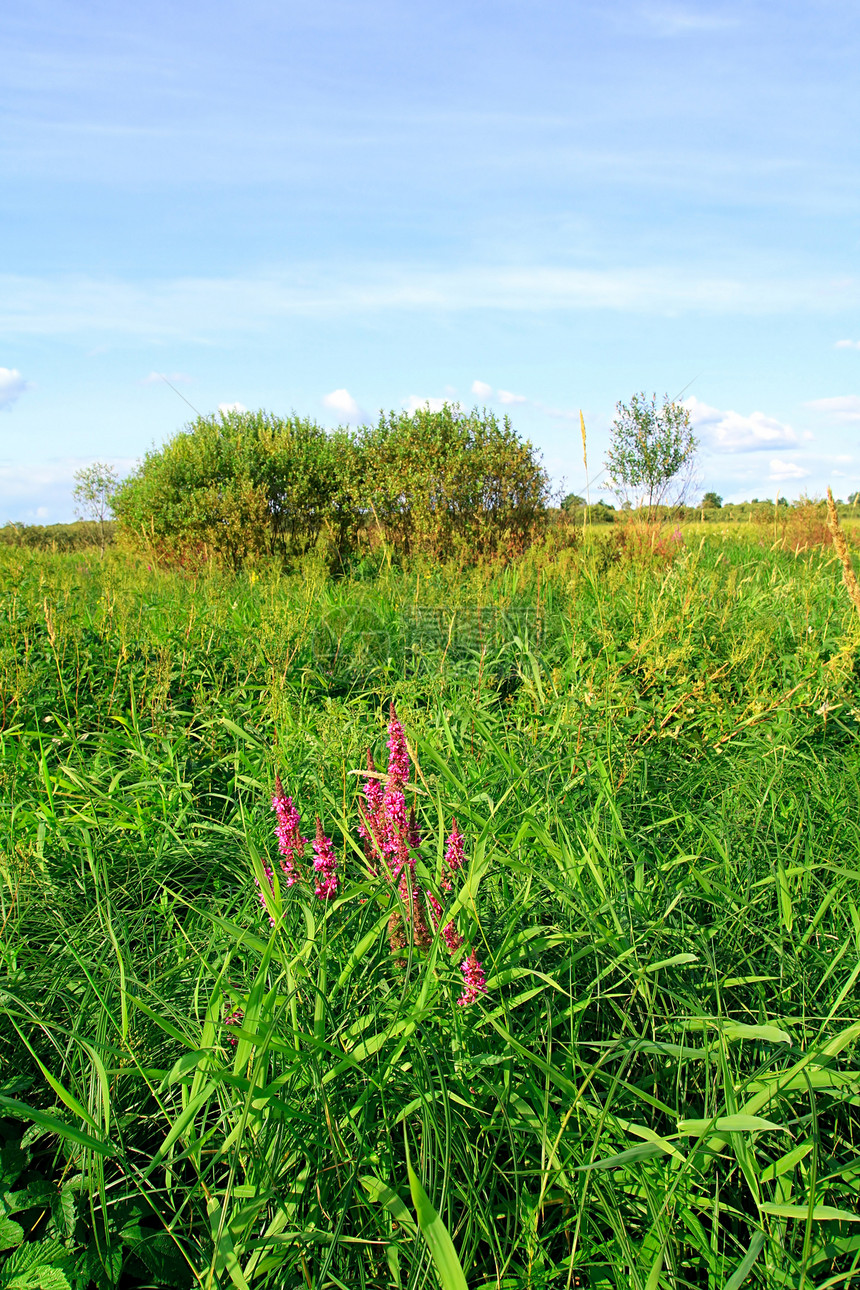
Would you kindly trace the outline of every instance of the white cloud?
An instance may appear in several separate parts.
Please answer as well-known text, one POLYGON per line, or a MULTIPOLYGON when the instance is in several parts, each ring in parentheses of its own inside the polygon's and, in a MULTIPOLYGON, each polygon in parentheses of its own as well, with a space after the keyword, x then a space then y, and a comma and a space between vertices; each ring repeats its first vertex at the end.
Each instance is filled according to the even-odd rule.
POLYGON ((348 418, 356 418, 361 416, 361 411, 357 402, 346 388, 338 388, 323 396, 322 402, 326 408, 348 418))
POLYGON ((798 480, 808 476, 809 472, 793 462, 789 462, 773 457, 770 462, 770 472, 769 479, 774 482, 798 480))
POLYGON ((417 411, 428 409, 432 412, 438 412, 442 410, 446 404, 451 405, 451 400, 444 398, 429 398, 412 395, 401 403, 403 408, 410 416, 417 411))
POLYGON ((788 425, 757 411, 745 416, 734 411, 724 411, 710 406, 692 396, 684 401, 694 427, 699 430, 706 445, 718 451, 737 453, 796 446, 798 440, 795 431, 788 425))
POLYGON ((806 406, 816 411, 822 412, 834 421, 842 423, 852 423, 860 421, 860 396, 854 395, 830 397, 809 401, 806 406))
POLYGON ((835 348, 856 349, 860 350, 860 340, 843 339, 836 342, 835 348))
POLYGON ((230 403, 219 403, 218 410, 222 415, 227 415, 234 412, 239 413, 247 412, 249 410, 240 402, 234 402, 230 403))
POLYGON ((490 398, 493 393, 493 387, 487 383, 476 379, 472 384, 471 389, 472 393, 481 398, 490 398))
POLYGON ((525 396, 519 395, 506 390, 498 389, 497 396, 499 402, 505 405, 523 404, 528 401, 525 396))
POLYGON ((0 408, 10 408, 15 401, 30 387, 28 383, 17 370, 0 367, 0 408))
MULTIPOLYGON (((24 463, 0 460, 0 522, 17 521, 28 523, 68 522, 74 518, 72 494, 75 470, 93 463, 91 458, 66 458, 24 463)), ((134 459, 107 459, 121 477, 127 475, 138 462, 134 459)))

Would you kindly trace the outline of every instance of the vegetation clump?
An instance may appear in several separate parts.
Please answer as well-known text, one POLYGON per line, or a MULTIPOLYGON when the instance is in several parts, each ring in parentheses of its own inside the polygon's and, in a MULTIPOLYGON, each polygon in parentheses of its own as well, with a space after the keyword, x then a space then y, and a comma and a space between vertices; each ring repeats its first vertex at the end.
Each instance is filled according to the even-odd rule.
POLYGON ((313 422, 295 417, 284 420, 264 412, 231 412, 198 418, 161 448, 150 452, 112 499, 121 532, 132 547, 187 564, 214 558, 232 570, 263 556, 287 562, 321 545, 333 568, 344 569, 364 552, 380 546, 398 556, 422 555, 434 559, 468 554, 471 559, 520 553, 544 528, 549 497, 548 479, 530 443, 519 438, 507 418, 501 424, 492 414, 446 406, 442 410, 382 415, 376 425, 328 433, 313 422))
POLYGON ((0 549, 0 901, 0 1001, 6 1036, 0 1056, 0 1285, 87 1290, 157 1285, 400 1289, 421 1284, 511 1290, 750 1287, 851 1285, 860 1268, 856 1236, 860 1027, 856 1019, 860 624, 844 585, 852 550, 790 549, 755 524, 683 528, 670 562, 638 563, 589 526, 562 552, 540 543, 505 564, 397 566, 332 579, 316 553, 235 573, 213 560, 206 569, 172 568, 108 547, 102 560, 8 546, 0 549))

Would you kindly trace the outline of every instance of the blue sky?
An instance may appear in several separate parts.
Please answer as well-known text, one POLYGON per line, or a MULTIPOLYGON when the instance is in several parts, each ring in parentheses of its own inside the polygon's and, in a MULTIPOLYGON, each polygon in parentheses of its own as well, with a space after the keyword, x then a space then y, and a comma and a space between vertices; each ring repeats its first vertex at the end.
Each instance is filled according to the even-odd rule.
POLYGON ((684 394, 701 437, 701 484, 732 498, 860 489, 860 13, 854 0, 655 3, 521 0, 332 0, 229 3, 6 0, 0 20, 0 520, 70 519, 72 472, 93 458, 115 461, 124 470, 193 415, 160 373, 200 412, 233 403, 313 416, 330 425, 431 398, 492 405, 538 445, 554 478, 584 490, 577 410, 584 410, 596 475, 616 403, 638 390, 684 394))

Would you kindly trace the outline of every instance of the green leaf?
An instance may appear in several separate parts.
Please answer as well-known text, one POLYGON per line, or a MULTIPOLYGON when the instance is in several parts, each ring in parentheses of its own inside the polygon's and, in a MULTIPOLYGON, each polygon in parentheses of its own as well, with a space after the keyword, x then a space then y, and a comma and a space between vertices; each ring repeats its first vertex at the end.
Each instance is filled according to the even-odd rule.
POLYGON ((724 1290, 738 1290, 746 1279, 763 1247, 765 1242, 765 1234, 759 1231, 754 1234, 744 1257, 736 1270, 726 1283, 724 1290))
POLYGON ((435 1265, 443 1290, 468 1290, 463 1270, 448 1232, 432 1205, 413 1169, 407 1151, 407 1167, 411 1193, 420 1229, 426 1241, 435 1265))
POLYGON ((6 1108, 9 1114, 30 1120, 34 1124, 49 1132, 55 1133, 69 1141, 89 1149, 103 1156, 112 1156, 116 1154, 116 1148, 110 1144, 85 1133, 71 1125, 67 1124, 50 1114, 30 1107, 16 1100, 0 1095, 0 1108, 6 1108))
POLYGON ((42 1267, 37 1270, 36 1274, 39 1290, 73 1290, 64 1270, 56 1267, 42 1267))
POLYGON ((740 1113, 710 1120, 702 1119, 679 1120, 677 1128, 678 1134, 692 1136, 702 1136, 711 1132, 723 1133, 734 1132, 747 1132, 773 1130, 787 1131, 783 1126, 755 1115, 740 1113))
POLYGON ((380 1180, 374 1176, 362 1176, 360 1180, 365 1190, 371 1199, 382 1204, 396 1221, 400 1223, 407 1231, 414 1233, 416 1229, 415 1222, 411 1214, 397 1193, 380 1180))
POLYGON ((765 1203, 758 1206, 762 1212, 778 1217, 784 1217, 805 1220, 810 1217, 816 1221, 827 1221, 860 1222, 860 1214, 822 1204, 813 1206, 811 1213, 808 1205, 797 1205, 773 1203, 765 1203))
POLYGON ((573 1172, 584 1172, 594 1170, 606 1170, 621 1167, 636 1161, 648 1159, 666 1154, 671 1154, 658 1143, 644 1143, 623 1151, 576 1168, 573 1172))
POLYGON ((2 1218, 0 1221, 0 1250, 7 1250, 20 1245, 24 1238, 23 1228, 19 1224, 8 1218, 2 1218))
POLYGON ((727 1040, 742 1039, 761 1040, 774 1043, 790 1043, 792 1038, 789 1034, 775 1026, 765 1025, 748 1025, 740 1023, 730 1023, 721 1030, 723 1035, 727 1040))

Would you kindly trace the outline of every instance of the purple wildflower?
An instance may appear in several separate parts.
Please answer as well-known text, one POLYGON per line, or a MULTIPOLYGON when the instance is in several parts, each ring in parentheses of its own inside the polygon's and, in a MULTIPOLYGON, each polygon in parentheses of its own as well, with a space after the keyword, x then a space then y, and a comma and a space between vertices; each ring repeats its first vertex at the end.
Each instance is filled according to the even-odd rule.
MULTIPOLYGON (((453 921, 450 921, 442 927, 442 936, 451 954, 455 953, 462 945, 462 940, 453 921)), ((426 893, 431 908, 434 928, 438 927, 443 915, 442 904, 430 893, 426 893)))
POLYGON ((408 781, 410 764, 404 731, 396 713, 393 700, 390 707, 390 718, 388 728, 389 739, 387 744, 389 751, 388 774, 387 785, 389 789, 402 789, 408 781))
POLYGON ((461 1006, 468 1006, 475 1002, 483 994, 487 993, 486 982, 482 966, 473 952, 461 962, 460 966, 464 977, 464 990, 457 1003, 461 1006))
POLYGON ((412 926, 413 942, 416 947, 426 951, 430 946, 432 938, 426 919, 421 898, 421 889, 408 881, 407 875, 405 871, 401 875, 398 891, 407 911, 407 917, 412 926))
POLYGON ((338 887, 337 862, 330 838, 324 834, 320 818, 316 816, 316 836, 312 846, 315 854, 313 866, 317 876, 316 880, 315 893, 320 900, 327 900, 335 895, 338 887))
MULTIPOLYGON (((464 836, 459 832, 456 817, 452 821, 452 829, 447 841, 447 848, 445 854, 445 861, 450 871, 455 872, 461 868, 464 862, 464 836)), ((452 886, 449 874, 444 869, 440 884, 443 890, 450 891, 452 886)))
POLYGON ((375 778, 375 766, 370 749, 367 749, 367 768, 368 774, 363 786, 366 808, 361 808, 358 831, 365 843, 365 850, 372 876, 376 875, 375 862, 381 852, 384 834, 384 791, 378 779, 375 778))
MULTIPOLYGON (((244 1010, 240 1008, 236 1008, 227 1015, 224 1019, 224 1026, 241 1026, 244 1019, 244 1010)), ((237 1045, 237 1038, 233 1035, 227 1035, 227 1043, 234 1047, 237 1045)))
POLYGON ((277 824, 275 830, 279 851, 282 857, 281 866, 286 878, 286 887, 293 886, 300 876, 296 863, 303 857, 307 841, 300 833, 300 817, 291 797, 286 796, 280 777, 276 775, 276 791, 272 801, 272 807, 277 816, 277 824))

